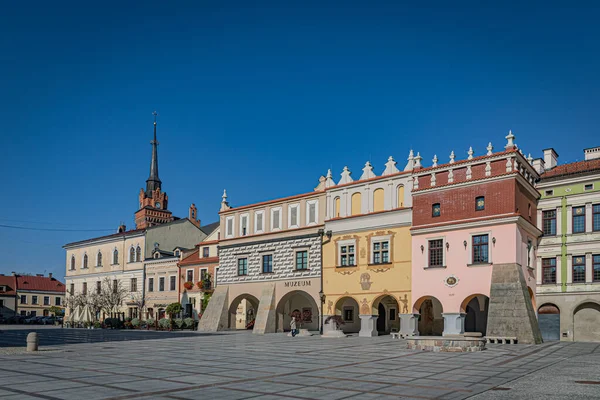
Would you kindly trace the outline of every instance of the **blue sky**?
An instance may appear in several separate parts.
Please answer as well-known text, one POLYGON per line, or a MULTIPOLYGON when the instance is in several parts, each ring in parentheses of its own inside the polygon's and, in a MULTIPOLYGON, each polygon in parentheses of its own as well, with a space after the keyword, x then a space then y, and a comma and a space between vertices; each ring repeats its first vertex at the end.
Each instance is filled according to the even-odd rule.
POLYGON ((479 2, 430 2, 426 8, 400 1, 204 2, 147 2, 141 8, 124 2, 103 2, 95 6, 83 3, 9 2, 0 13, 0 167, 3 189, 0 198, 0 224, 49 229, 76 229, 80 232, 31 231, 0 228, 3 246, 0 273, 21 272, 65 274, 64 243, 113 232, 122 220, 132 229, 138 193, 149 173, 153 110, 158 110, 160 176, 175 215, 185 217, 190 203, 196 203, 202 222, 215 222, 224 187, 233 206, 310 191, 329 167, 337 180, 344 165, 348 165, 356 179, 369 158, 379 174, 392 154, 403 168, 409 149, 420 151, 427 166, 435 153, 444 162, 452 149, 462 159, 470 145, 480 155, 490 140, 499 149, 509 128, 516 134, 518 145, 538 158, 544 148, 555 147, 561 164, 583 158, 583 148, 599 145, 598 130, 600 115, 600 24, 600 9, 595 5, 543 2, 505 2, 503 7, 482 7, 479 2))

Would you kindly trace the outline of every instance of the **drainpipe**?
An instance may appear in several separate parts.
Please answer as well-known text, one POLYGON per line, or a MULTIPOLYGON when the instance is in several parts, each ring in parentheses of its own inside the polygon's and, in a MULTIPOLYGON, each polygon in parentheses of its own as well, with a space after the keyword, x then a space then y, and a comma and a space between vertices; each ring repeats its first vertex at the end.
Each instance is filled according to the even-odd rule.
POLYGON ((321 266, 320 283, 320 290, 319 294, 320 296, 320 334, 323 335, 323 328, 324 322, 323 311, 325 300, 325 295, 323 289, 323 272, 324 274, 323 267, 323 246, 331 241, 332 234, 331 230, 325 232, 322 227, 318 232, 320 239, 321 244, 320 249, 321 266), (323 241, 323 236, 326 235, 328 240, 323 241))

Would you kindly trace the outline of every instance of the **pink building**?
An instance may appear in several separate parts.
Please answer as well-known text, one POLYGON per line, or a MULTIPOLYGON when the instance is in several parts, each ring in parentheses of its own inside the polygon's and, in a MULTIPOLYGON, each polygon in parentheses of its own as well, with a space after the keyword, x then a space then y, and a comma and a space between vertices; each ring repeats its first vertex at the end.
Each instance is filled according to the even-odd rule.
POLYGON ((517 337, 520 342, 537 342, 539 334, 533 306, 536 281, 535 273, 536 247, 542 232, 536 227, 538 193, 533 184, 539 175, 513 142, 514 136, 509 133, 504 151, 494 153, 490 143, 485 156, 475 157, 471 148, 467 160, 455 161, 453 152, 447 164, 437 165, 437 158, 431 167, 422 169, 420 156, 415 157, 413 174, 412 283, 413 313, 402 316, 404 331, 409 329, 411 334, 430 335, 448 335, 478 332, 488 336, 517 337))

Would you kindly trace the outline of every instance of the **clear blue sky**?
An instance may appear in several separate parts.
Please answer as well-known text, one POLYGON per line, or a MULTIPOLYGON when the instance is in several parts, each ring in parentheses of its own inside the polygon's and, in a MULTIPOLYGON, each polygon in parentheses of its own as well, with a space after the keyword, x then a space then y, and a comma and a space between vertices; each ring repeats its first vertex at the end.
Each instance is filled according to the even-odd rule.
POLYGON ((0 271, 52 272, 64 277, 65 263, 63 244, 114 231, 121 220, 132 228, 138 193, 149 173, 153 109, 158 111, 160 175, 174 214, 185 217, 190 202, 197 204, 202 222, 216 222, 222 191, 227 188, 233 206, 310 191, 331 166, 336 181, 344 165, 348 165, 356 179, 369 158, 379 174, 388 156, 392 154, 403 168, 410 147, 421 153, 427 166, 435 153, 444 162, 452 149, 463 158, 470 144, 479 155, 490 140, 499 149, 511 128, 524 151, 539 157, 543 148, 555 147, 562 163, 583 158, 583 148, 600 145, 598 130, 600 115, 600 9, 591 4, 574 8, 565 3, 544 2, 480 8, 480 2, 433 2, 428 9, 397 1, 207 2, 144 2, 141 8, 122 2, 102 2, 93 7, 85 2, 13 2, 4 3, 0 15, 0 169, 1 173, 0 224, 55 229, 106 229, 110 232, 44 232, 0 228, 1 252, 0 271))

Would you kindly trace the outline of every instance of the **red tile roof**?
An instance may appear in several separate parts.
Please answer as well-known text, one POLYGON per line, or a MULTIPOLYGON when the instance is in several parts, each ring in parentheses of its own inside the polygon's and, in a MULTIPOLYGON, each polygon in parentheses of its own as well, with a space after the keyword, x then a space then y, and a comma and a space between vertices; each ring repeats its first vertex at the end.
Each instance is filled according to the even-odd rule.
POLYGON ((548 178, 582 173, 596 171, 600 171, 600 159, 594 159, 592 160, 582 161, 565 164, 557 166, 549 171, 545 171, 541 176, 541 180, 548 178))
POLYGON ((45 277, 41 276, 29 276, 17 275, 17 290, 47 291, 56 292, 65 292, 65 285, 59 281, 54 278, 45 277))
POLYGON ((0 291, 0 295, 13 295, 13 297, 16 293, 16 277, 11 275, 9 276, 0 276, 0 286, 7 286, 6 291, 3 291, 5 292, 0 291))

